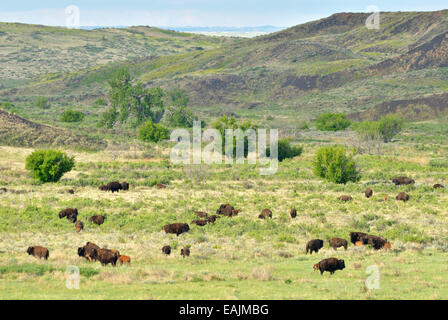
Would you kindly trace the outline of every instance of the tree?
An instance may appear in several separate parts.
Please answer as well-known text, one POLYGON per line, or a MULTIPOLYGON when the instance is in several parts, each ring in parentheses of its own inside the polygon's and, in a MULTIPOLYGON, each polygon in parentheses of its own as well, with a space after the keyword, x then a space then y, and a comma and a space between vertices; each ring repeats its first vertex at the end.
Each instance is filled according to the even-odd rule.
POLYGON ((131 126, 137 126, 150 118, 154 122, 160 121, 164 110, 163 99, 164 94, 161 88, 158 87, 149 89, 144 87, 142 83, 132 84, 132 79, 127 69, 119 69, 115 77, 109 81, 110 91, 109 89, 110 109, 104 113, 101 123, 105 126, 112 127, 118 120, 122 124, 130 120, 131 126))
POLYGON ((55 150, 36 150, 26 158, 26 164, 25 169, 30 170, 33 177, 43 183, 50 182, 55 182, 59 181, 62 176, 66 173, 72 170, 75 164, 74 157, 69 157, 61 151, 55 150))
POLYGON ((316 121, 316 128, 321 131, 336 131, 343 130, 350 126, 351 122, 347 119, 347 115, 346 114, 338 113, 325 113, 320 115, 319 115, 316 121))
POLYGON ((379 128, 379 123, 374 121, 365 121, 356 123, 351 126, 356 133, 357 137, 359 141, 358 149, 361 150, 365 147, 367 148, 370 154, 372 148, 376 148, 379 154, 381 147, 383 143, 383 139, 381 136, 379 128))
POLYGON ((166 111, 164 115, 164 121, 168 126, 175 127, 180 127, 189 128, 193 127, 193 122, 198 119, 193 114, 187 107, 189 101, 189 97, 184 89, 174 88, 166 92, 169 101, 170 106, 166 111))
POLYGON ((189 98, 187 92, 183 89, 177 88, 173 88, 167 92, 167 95, 170 101, 170 105, 180 107, 187 107, 187 106, 189 102, 189 98))
POLYGON ((397 135, 398 133, 402 131, 403 127, 403 120, 399 115, 393 114, 389 114, 383 117, 382 117, 378 124, 379 134, 380 132, 381 136, 386 143, 391 141, 393 137, 397 135))
MULTIPOLYGON (((289 138, 286 138, 278 140, 278 159, 281 163, 284 159, 293 158, 302 154, 303 150, 303 147, 299 146, 291 146, 290 140, 289 138)), ((270 148, 267 148, 266 154, 269 158, 270 154, 270 148)))
POLYGON ((153 123, 153 121, 149 119, 140 127, 138 136, 140 140, 147 142, 158 142, 165 139, 169 138, 169 130, 161 125, 153 123))
POLYGON ((336 183, 342 183, 344 184, 350 181, 354 182, 359 181, 360 175, 356 168, 355 163, 351 155, 347 156, 344 147, 327 146, 319 149, 313 162, 313 170, 316 175, 329 181, 336 183))

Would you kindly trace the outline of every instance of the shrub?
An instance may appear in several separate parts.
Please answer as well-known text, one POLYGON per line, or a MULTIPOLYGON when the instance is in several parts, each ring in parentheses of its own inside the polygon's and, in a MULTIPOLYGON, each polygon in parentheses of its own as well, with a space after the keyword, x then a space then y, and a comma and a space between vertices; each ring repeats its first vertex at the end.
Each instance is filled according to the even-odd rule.
POLYGON ((94 103, 95 106, 105 106, 107 105, 107 101, 104 97, 100 97, 96 99, 94 103))
POLYGON ((355 163, 351 156, 347 156, 344 147, 339 147, 327 146, 319 149, 313 163, 313 170, 316 175, 331 182, 344 184, 350 181, 354 182, 359 181, 360 177, 359 172, 357 171, 355 163))
POLYGON ((384 141, 385 142, 390 142, 394 136, 396 136, 403 128, 403 120, 399 115, 393 114, 388 114, 379 121, 378 125, 380 134, 384 141))
POLYGON ((326 113, 319 115, 319 116, 316 121, 316 127, 318 130, 325 131, 336 131, 343 130, 350 126, 351 122, 347 118, 346 114, 336 113, 326 113))
POLYGON ((61 151, 55 150, 37 150, 27 157, 26 162, 26 169, 31 171, 33 177, 43 183, 50 182, 55 182, 59 181, 62 176, 67 172, 71 171, 74 166, 75 162, 73 157, 69 157, 61 151))
POLYGON ((175 127, 180 127, 189 128, 193 127, 193 123, 195 119, 196 120, 192 112, 187 109, 186 107, 182 106, 170 106, 166 111, 164 117, 164 121, 168 126, 175 127))
POLYGON ((44 97, 37 97, 34 102, 34 105, 39 108, 43 109, 47 109, 51 107, 50 106, 48 99, 44 97))
POLYGON ((84 114, 83 113, 79 111, 67 110, 61 116, 60 120, 63 122, 79 122, 83 120, 84 116, 84 114))
MULTIPOLYGON (((302 154, 303 151, 303 147, 299 146, 291 146, 289 138, 282 139, 278 140, 278 159, 281 163, 284 159, 293 158, 302 154)), ((267 148, 266 155, 270 157, 270 148, 267 148)))
POLYGON ((140 140, 148 142, 158 142, 162 140, 167 139, 169 136, 169 130, 161 125, 153 123, 153 121, 152 120, 148 120, 140 127, 138 135, 140 140))

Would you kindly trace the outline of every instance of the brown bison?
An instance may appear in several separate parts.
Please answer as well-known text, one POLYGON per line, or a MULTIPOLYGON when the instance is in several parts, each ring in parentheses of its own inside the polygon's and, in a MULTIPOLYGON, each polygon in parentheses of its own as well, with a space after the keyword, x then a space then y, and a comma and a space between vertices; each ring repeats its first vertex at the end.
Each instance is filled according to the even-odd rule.
POLYGON ((8 192, 7 191, 7 189, 5 188, 0 188, 0 194, 8 192))
MULTIPOLYGON (((381 237, 372 235, 368 235, 365 239, 367 238, 367 244, 371 245, 375 250, 377 250, 381 249, 387 245, 388 243, 387 239, 385 239, 381 237)), ((364 244, 366 244, 365 242, 364 244)))
POLYGON ((322 276, 325 271, 330 272, 330 274, 335 274, 333 273, 337 270, 342 270, 345 268, 345 264, 344 260, 339 260, 335 258, 330 258, 322 260, 318 263, 318 267, 321 274, 322 276))
POLYGON ((77 221, 75 225, 76 230, 78 233, 82 230, 84 229, 84 225, 83 222, 79 221, 77 221))
POLYGON ((97 245, 93 243, 89 242, 87 242, 86 245, 80 248, 78 248, 78 256, 83 257, 91 262, 95 260, 96 260, 96 258, 94 254, 94 250, 99 249, 101 248, 97 245))
POLYGON ((106 218, 105 216, 101 215, 94 215, 89 218, 89 221, 94 223, 98 225, 99 225, 103 224, 106 218))
POLYGON ((121 265, 125 264, 129 266, 131 262, 131 258, 129 256, 123 255, 119 255, 118 260, 120 264, 121 265))
POLYGON ((208 223, 213 223, 215 222, 217 218, 220 218, 216 215, 212 215, 207 218, 208 223))
POLYGON ((290 214, 291 218, 296 218, 297 214, 297 212, 295 208, 293 208, 292 210, 291 208, 290 214))
POLYGON ((320 239, 313 239, 308 242, 306 246, 306 253, 307 255, 309 251, 310 253, 311 255, 313 251, 317 253, 323 247, 324 243, 324 241, 320 239))
POLYGON ((373 194, 373 192, 371 188, 367 188, 364 193, 365 193, 366 198, 371 198, 373 194))
POLYGON ((314 264, 313 268, 314 272, 318 271, 319 269, 319 264, 317 263, 318 264, 314 264))
POLYGON ((407 193, 403 192, 401 192, 396 196, 396 200, 403 201, 405 202, 409 200, 410 198, 410 197, 407 193))
POLYGON ((73 195, 75 193, 73 189, 70 189, 67 191, 68 193, 73 195))
POLYGON ((77 209, 72 208, 68 208, 59 212, 58 216, 61 218, 66 217, 68 221, 74 223, 77 221, 78 211, 77 209))
POLYGON ((392 179, 392 182, 396 185, 404 185, 415 184, 415 181, 413 179, 406 177, 400 176, 402 177, 399 177, 392 179))
POLYGON ((340 247, 344 247, 345 250, 347 250, 348 243, 347 240, 340 238, 332 238, 329 242, 330 247, 331 247, 335 250, 340 247))
POLYGON ((164 184, 159 183, 156 185, 158 189, 164 189, 168 187, 164 184))
POLYGON ((165 233, 170 233, 175 234, 178 236, 181 234, 190 230, 189 225, 185 223, 172 223, 174 224, 169 224, 164 226, 162 229, 165 233))
POLYGON ((261 219, 272 218, 272 211, 269 209, 263 209, 258 217, 259 218, 261 219))
POLYGON ((99 187, 100 190, 105 191, 111 191, 112 193, 117 192, 119 192, 119 190, 123 190, 122 184, 117 181, 113 181, 115 182, 111 182, 106 185, 103 185, 99 187))
POLYGON ((49 255, 49 250, 46 248, 39 246, 28 247, 27 252, 28 254, 40 259, 43 258, 46 260, 48 259, 49 255))
POLYGON ((352 197, 348 195, 341 195, 339 198, 338 196, 338 200, 345 201, 343 202, 351 201, 352 199, 352 197))
POLYGON ((236 210, 234 207, 229 204, 222 204, 218 210, 217 209, 216 214, 221 215, 227 216, 228 217, 232 217, 238 215, 238 214, 240 211, 241 210, 236 210))
POLYGON ((185 257, 184 258, 188 256, 190 256, 190 248, 185 246, 185 247, 181 249, 181 256, 185 257))
POLYGON ((128 191, 129 189, 129 183, 125 182, 122 182, 121 185, 123 191, 128 191))
POLYGON ((164 246, 162 249, 162 253, 167 254, 165 255, 170 255, 171 251, 171 247, 169 246, 164 246))
POLYGON ((359 241, 363 242, 363 240, 362 239, 367 236, 367 234, 362 232, 350 232, 350 235, 351 243, 355 244, 355 243, 359 241))
POLYGON ((101 249, 93 249, 92 256, 93 259, 100 261, 100 263, 104 266, 105 266, 110 263, 114 266, 115 266, 119 256, 119 254, 116 250, 115 252, 111 250, 107 249, 103 249, 99 248, 101 249))
POLYGON ((194 220, 193 219, 192 224, 195 224, 199 226, 203 226, 207 225, 208 220, 194 220))
POLYGON ((444 188, 444 185, 440 184, 434 184, 433 188, 436 189, 440 188, 444 188))
POLYGON ((199 217, 202 218, 207 218, 208 216, 208 214, 206 212, 196 211, 195 210, 194 214, 199 217))
POLYGON ((98 187, 99 190, 104 191, 108 191, 108 190, 106 185, 102 185, 98 187))

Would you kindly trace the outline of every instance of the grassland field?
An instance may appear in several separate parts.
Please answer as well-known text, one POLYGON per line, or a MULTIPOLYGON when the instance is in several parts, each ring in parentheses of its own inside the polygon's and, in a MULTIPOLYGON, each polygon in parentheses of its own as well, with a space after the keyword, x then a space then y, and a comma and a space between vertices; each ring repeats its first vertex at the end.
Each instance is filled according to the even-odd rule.
POLYGON ((169 160, 170 144, 164 143, 144 149, 126 144, 109 145, 105 150, 88 152, 71 149, 64 150, 75 157, 76 167, 58 183, 37 184, 25 169, 25 158, 34 149, 0 146, 0 187, 6 187, 9 191, 0 195, 0 299, 433 299, 448 299, 448 210, 448 194, 446 189, 432 189, 434 183, 448 183, 448 149, 446 122, 428 121, 411 123, 392 143, 385 144, 379 154, 356 154, 355 159, 362 174, 361 182, 338 185, 319 180, 312 172, 312 160, 319 146, 330 144, 353 145, 353 134, 349 131, 341 133, 324 133, 311 129, 299 131, 293 142, 304 146, 304 153, 299 157, 283 161, 274 176, 260 176, 258 165, 204 165, 188 166, 172 165, 169 160), (90 263, 77 255, 77 249, 88 241, 93 242, 103 247, 116 249, 132 258, 131 266, 103 267, 98 263, 90 263), (348 250, 329 248, 328 241, 332 236, 348 239, 350 231, 360 231, 385 237, 391 242, 392 249, 375 251, 368 246, 349 246, 348 250), (222 203, 229 203, 241 211, 237 217, 230 218, 222 217, 214 223, 201 227, 189 223, 196 218, 192 211, 199 210, 213 214, 222 203), (345 260, 346 268, 333 274, 313 272, 313 265, 328 256, 345 260), (74 225, 56 215, 68 206, 78 208, 80 220, 86 224, 82 233, 76 233, 74 225), (98 185, 114 180, 127 181, 133 185, 129 191, 112 194, 98 190, 98 185), (166 234, 160 231, 163 225, 175 222, 188 222, 192 230, 179 236, 166 234), (78 266, 81 274, 80 290, 66 288, 67 266, 78 266), (366 267, 377 265, 380 273, 380 288, 376 290, 366 288, 366 267), (49 261, 38 260, 25 252, 31 245, 40 245, 50 249, 49 261), (305 255, 306 242, 318 237, 326 242, 324 248, 316 254, 305 255), (409 176, 417 182, 412 186, 394 186, 389 179, 399 175, 409 176), (106 222, 99 227, 87 221, 92 214, 106 214, 106 222), (259 220, 258 215, 264 207, 273 210, 273 220, 259 220), (394 200, 399 191, 407 191, 412 198, 406 203, 394 200), (180 249, 187 245, 191 247, 191 257, 180 257, 180 249), (346 204, 337 200, 340 194, 350 194, 354 199, 346 204), (173 249, 171 256, 162 255, 161 247, 169 244, 173 249), (374 198, 366 199, 363 193, 367 186, 374 190, 374 198), (294 207, 298 210, 297 219, 291 219, 288 212, 294 207), (155 188, 157 183, 167 183, 167 189, 155 188), (75 189, 75 195, 68 194, 67 189, 75 189))

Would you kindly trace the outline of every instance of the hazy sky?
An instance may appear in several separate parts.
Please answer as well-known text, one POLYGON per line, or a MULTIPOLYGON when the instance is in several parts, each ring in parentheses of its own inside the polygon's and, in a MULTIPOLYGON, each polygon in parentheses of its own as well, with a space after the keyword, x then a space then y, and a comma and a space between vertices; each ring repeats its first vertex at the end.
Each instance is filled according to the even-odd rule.
POLYGON ((378 1, 370 0, 315 0, 311 1, 293 0, 160 0, 126 0, 119 1, 109 0, 105 1, 95 0, 70 1, 60 0, 32 0, 18 1, 0 0, 0 22, 17 22, 65 26, 68 17, 64 9, 70 5, 75 5, 80 9, 79 22, 81 26, 111 26, 126 25, 177 26, 251 26, 270 25, 287 27, 328 16, 337 12, 365 12, 369 6, 376 6, 382 11, 427 11, 448 9, 448 0, 409 1, 405 0, 382 0, 378 1))

